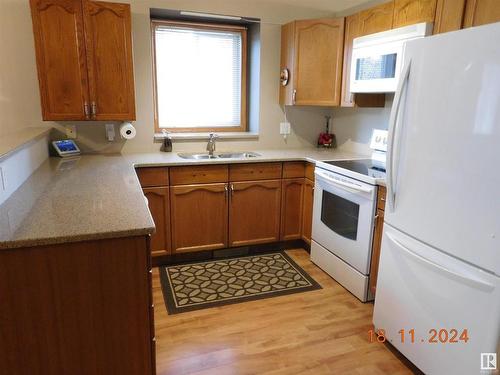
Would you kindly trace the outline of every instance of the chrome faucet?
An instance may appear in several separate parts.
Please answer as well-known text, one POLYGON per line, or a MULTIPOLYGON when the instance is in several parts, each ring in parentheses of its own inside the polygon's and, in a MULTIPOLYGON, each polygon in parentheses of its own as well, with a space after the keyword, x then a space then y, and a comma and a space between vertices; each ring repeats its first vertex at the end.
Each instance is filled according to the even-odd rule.
POLYGON ((209 138, 206 149, 208 151, 210 159, 212 157, 216 148, 216 140, 218 137, 218 135, 213 133, 209 133, 209 138))
POLYGON ((163 129, 162 132, 163 137, 162 144, 160 151, 165 152, 172 152, 172 139, 169 132, 167 130, 163 129))

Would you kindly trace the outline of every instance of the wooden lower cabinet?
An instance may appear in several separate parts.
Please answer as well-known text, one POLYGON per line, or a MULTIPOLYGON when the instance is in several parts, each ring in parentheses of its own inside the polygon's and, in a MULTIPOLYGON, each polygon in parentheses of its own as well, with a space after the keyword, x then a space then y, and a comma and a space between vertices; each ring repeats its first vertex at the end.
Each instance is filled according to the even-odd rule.
POLYGON ((375 227, 373 241, 371 262, 370 271, 369 288, 372 293, 375 294, 377 281, 379 264, 381 247, 382 236, 384 223, 384 210, 378 209, 377 211, 375 227))
POLYGON ((302 238, 305 242, 309 244, 311 243, 312 229, 313 208, 314 186, 314 182, 311 180, 306 178, 304 182, 303 193, 302 219, 302 228, 301 232, 302 234, 302 238))
POLYGON ((237 182, 230 183, 231 189, 231 196, 229 210, 229 246, 241 246, 279 241, 280 237, 280 224, 281 180, 263 180, 259 181, 237 182))
POLYGON ((228 205, 228 185, 225 183, 215 183, 213 184, 206 184, 175 186, 170 187, 171 215, 172 247, 172 254, 187 252, 218 249, 227 247, 228 205))
POLYGON ((170 213, 170 208, 169 187, 157 187, 155 188, 144 188, 143 190, 144 194, 148 201, 149 208, 156 227, 156 232, 151 237, 151 251, 153 256, 167 255, 171 253, 170 213))
POLYGON ((154 331, 151 287, 150 259, 147 236, 139 236, 20 248, 0 251, 0 294, 2 303, 1 318, 0 351, 1 355, 0 374, 5 375, 49 374, 54 375, 116 374, 125 375, 151 375, 155 373, 154 358, 154 331))
POLYGON ((303 193, 304 189, 304 178, 295 178, 293 179, 286 179, 282 180, 281 205, 281 227, 280 236, 281 240, 293 240, 301 238, 302 230, 303 193))

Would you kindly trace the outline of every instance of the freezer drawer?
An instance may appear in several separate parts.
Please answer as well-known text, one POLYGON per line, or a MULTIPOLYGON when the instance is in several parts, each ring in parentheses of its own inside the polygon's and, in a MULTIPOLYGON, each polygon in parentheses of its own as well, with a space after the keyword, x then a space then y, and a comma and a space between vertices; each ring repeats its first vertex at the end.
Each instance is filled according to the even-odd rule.
POLYGON ((500 278, 449 256, 406 235, 386 224, 384 230, 374 314, 374 324, 376 329, 384 329, 386 338, 402 353, 423 371, 427 374, 481 374, 481 353, 494 353, 498 350, 500 331, 500 278), (405 330, 405 342, 402 342, 400 330, 405 330), (414 343, 408 332, 414 329, 414 343), (468 338, 465 343, 464 329, 468 338))

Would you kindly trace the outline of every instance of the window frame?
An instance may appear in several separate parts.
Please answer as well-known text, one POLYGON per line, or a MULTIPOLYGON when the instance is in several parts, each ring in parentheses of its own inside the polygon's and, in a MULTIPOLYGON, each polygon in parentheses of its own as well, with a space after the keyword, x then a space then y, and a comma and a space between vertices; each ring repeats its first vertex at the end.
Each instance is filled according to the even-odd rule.
POLYGON ((244 132, 248 131, 247 94, 247 65, 248 61, 247 42, 247 27, 236 25, 216 24, 165 20, 151 19, 152 58, 153 70, 153 91, 154 113, 154 125, 156 133, 161 133, 163 129, 173 133, 194 133, 225 132, 244 132), (160 128, 159 124, 158 109, 157 86, 156 55, 156 28, 164 25, 173 26, 180 26, 195 29, 219 31, 225 31, 240 32, 242 40, 241 67, 240 124, 239 126, 224 126, 202 127, 188 127, 160 128))

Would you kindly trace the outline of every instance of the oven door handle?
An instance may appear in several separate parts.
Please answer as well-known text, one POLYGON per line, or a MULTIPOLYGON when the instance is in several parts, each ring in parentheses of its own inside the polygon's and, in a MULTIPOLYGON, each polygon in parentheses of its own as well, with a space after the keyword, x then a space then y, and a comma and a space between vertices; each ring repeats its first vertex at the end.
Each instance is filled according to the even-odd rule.
POLYGON ((363 186, 333 179, 330 178, 325 174, 319 171, 315 171, 316 176, 321 180, 324 180, 325 182, 333 184, 348 188, 359 192, 368 193, 372 192, 373 188, 370 188, 363 186))

